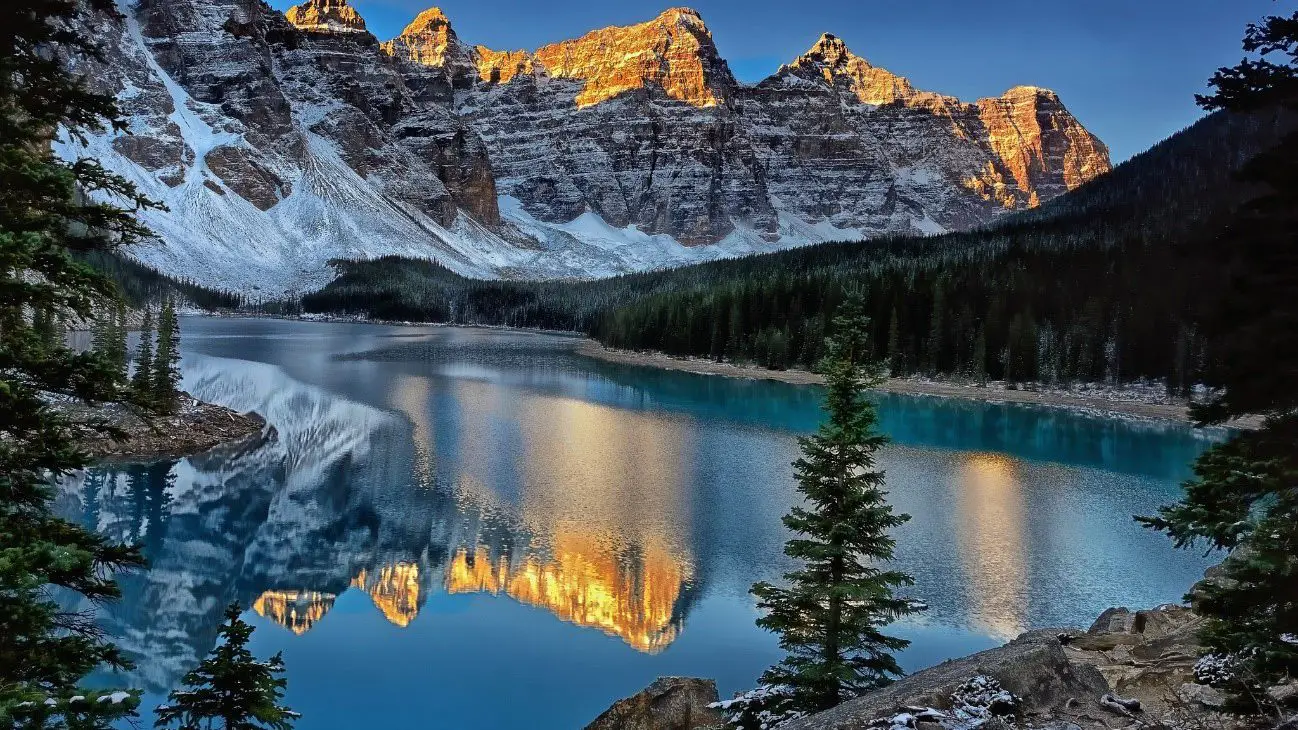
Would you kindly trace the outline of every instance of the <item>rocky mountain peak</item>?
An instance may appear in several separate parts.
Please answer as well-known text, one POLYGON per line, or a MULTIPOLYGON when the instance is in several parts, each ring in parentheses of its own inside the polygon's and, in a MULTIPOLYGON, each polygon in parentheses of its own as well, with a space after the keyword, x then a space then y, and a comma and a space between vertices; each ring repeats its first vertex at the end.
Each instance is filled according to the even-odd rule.
POLYGON ((367 32, 365 22, 358 12, 344 0, 307 0, 307 2, 291 7, 286 13, 287 20, 301 30, 329 33, 360 33, 367 32))
POLYGON ((450 79, 458 86, 471 82, 476 69, 473 51, 460 41, 443 11, 438 7, 432 7, 420 13, 397 37, 380 45, 383 52, 392 57, 424 66, 445 69, 450 79))
POLYGON ((634 25, 608 27, 590 32, 580 38, 546 46, 537 50, 534 56, 553 77, 577 79, 586 83, 576 100, 578 107, 590 106, 632 90, 650 87, 660 88, 668 97, 699 107, 716 106, 723 103, 735 82, 727 64, 718 54, 710 32, 698 12, 687 8, 671 8, 650 21, 634 25))
POLYGON ((833 66, 839 65, 857 57, 849 50, 845 42, 840 38, 830 33, 824 33, 810 49, 798 59, 817 59, 824 63, 833 66))
POLYGON ((112 60, 92 72, 105 90, 134 90, 121 98, 135 134, 95 137, 88 150, 112 169, 147 183, 146 192, 171 207, 145 216, 169 245, 141 251, 144 262, 174 276, 200 276, 208 286, 281 292, 304 291, 328 281, 330 258, 395 254, 433 259, 462 275, 572 278, 608 275, 835 239, 965 229, 1062 194, 1109 169, 1107 153, 1050 91, 1024 85, 973 103, 914 89, 904 78, 872 65, 831 33, 757 87, 737 84, 698 12, 672 7, 640 24, 604 28, 533 51, 495 51, 461 41, 443 11, 430 7, 393 39, 381 45, 348 0, 307 0, 281 15, 259 0, 148 0, 102 23, 112 60), (265 241, 254 253, 245 241, 265 241))
POLYGON ((402 35, 408 35, 427 30, 435 30, 444 28, 449 30, 450 24, 449 20, 442 9, 436 5, 419 13, 404 29, 402 35))
POLYGON ((980 118, 988 133, 988 142, 1001 158, 1019 187, 1030 195, 1026 203, 1032 207, 1110 170, 1111 166, 1107 147, 1081 125, 1064 106, 1054 91, 1033 86, 1015 86, 1000 96, 980 99, 975 104, 980 118))
POLYGON ((822 80, 830 86, 848 92, 863 103, 877 105, 901 102, 909 104, 920 100, 927 95, 918 91, 903 77, 872 65, 865 59, 853 53, 842 39, 830 33, 824 33, 811 48, 788 65, 781 68, 774 78, 784 75, 792 75, 808 81, 822 80))
POLYGON ((692 25, 702 27, 706 30, 701 14, 696 10, 686 7, 674 7, 663 11, 655 20, 668 23, 674 23, 684 25, 692 25))

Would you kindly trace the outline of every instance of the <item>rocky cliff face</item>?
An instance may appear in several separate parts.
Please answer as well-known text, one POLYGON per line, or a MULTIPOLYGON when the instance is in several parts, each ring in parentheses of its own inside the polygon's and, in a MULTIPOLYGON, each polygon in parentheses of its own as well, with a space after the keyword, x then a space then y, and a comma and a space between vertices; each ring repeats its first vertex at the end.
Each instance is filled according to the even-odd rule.
POLYGON ((532 51, 495 51, 463 42, 439 8, 424 11, 396 38, 380 44, 347 0, 309 0, 281 15, 258 0, 141 0, 122 21, 102 20, 111 60, 89 70, 101 87, 116 91, 131 120, 133 135, 112 135, 60 149, 65 155, 96 155, 169 205, 170 211, 147 215, 165 243, 133 252, 161 270, 223 287, 279 292, 314 288, 328 279, 327 259, 395 254, 435 259, 461 273, 476 276, 598 276, 835 239, 958 229, 1043 202, 1108 170, 1107 150, 1046 90, 1024 87, 972 103, 913 88, 909 82, 853 54, 840 39, 826 34, 807 52, 756 86, 737 83, 698 13, 677 7, 636 26, 607 28, 532 51))

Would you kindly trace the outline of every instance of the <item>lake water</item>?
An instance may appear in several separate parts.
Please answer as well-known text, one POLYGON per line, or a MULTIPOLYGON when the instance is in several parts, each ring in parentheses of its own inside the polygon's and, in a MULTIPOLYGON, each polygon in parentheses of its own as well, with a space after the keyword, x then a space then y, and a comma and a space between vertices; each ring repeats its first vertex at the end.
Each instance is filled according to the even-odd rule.
MULTIPOLYGON (((661 674, 715 677, 724 696, 747 687, 780 656, 774 637, 757 629, 749 585, 786 571, 780 517, 797 499, 789 464, 796 456, 795 436, 813 431, 820 418, 818 388, 609 365, 576 356, 573 338, 505 331, 186 317, 182 320, 184 386, 201 398, 265 415, 278 432, 272 439, 174 462, 96 470, 70 482, 59 497, 60 509, 116 539, 142 542, 152 569, 123 579, 124 599, 100 614, 102 623, 138 663, 129 676, 97 678, 147 689, 150 708, 212 647, 224 605, 238 600, 257 629, 251 647, 262 656, 282 650, 288 668, 288 703, 305 716, 297 727, 580 728, 616 699, 634 693, 661 674)), ((1210 562, 1138 527, 1130 518, 1175 498, 1190 461, 1211 442, 1189 428, 1092 417, 1053 409, 891 395, 880 397, 882 425, 894 441, 881 455, 893 504, 914 518, 897 532, 899 565, 917 578, 912 595, 929 603, 929 612, 892 628, 914 642, 901 661, 911 670, 997 644, 1029 628, 1086 625, 1110 605, 1145 607, 1178 599, 1210 562)))

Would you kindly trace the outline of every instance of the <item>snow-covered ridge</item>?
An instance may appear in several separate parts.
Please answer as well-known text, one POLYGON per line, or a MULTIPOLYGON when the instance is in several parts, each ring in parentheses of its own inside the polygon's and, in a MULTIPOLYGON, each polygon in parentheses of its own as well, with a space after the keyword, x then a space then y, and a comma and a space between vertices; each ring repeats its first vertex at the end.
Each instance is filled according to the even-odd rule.
MULTIPOLYGON (((1025 147, 1041 180, 1026 181, 1019 143, 984 125, 978 113, 862 103, 854 92, 782 69, 783 77, 752 87, 735 84, 697 12, 674 10, 642 25, 598 31, 535 53, 501 53, 462 44, 440 11, 426 11, 396 40, 380 45, 345 0, 311 0, 283 15, 245 0, 118 0, 125 20, 102 18, 95 31, 108 45, 108 63, 86 65, 99 86, 115 93, 130 122, 131 134, 93 136, 84 147, 67 140, 56 147, 64 157, 94 156, 168 208, 141 213, 160 238, 128 252, 151 267, 207 285, 271 298, 318 289, 334 276, 328 261, 395 255, 434 260, 467 277, 591 278, 886 233, 936 233, 978 224, 1029 199, 1025 186, 1049 196, 1073 186, 1076 163, 1077 137, 1044 135, 1025 147), (636 69, 657 66, 658 58, 690 73, 662 86, 636 69)), ((1042 89, 1005 107, 1015 129, 1064 118, 1056 97, 1042 89)))

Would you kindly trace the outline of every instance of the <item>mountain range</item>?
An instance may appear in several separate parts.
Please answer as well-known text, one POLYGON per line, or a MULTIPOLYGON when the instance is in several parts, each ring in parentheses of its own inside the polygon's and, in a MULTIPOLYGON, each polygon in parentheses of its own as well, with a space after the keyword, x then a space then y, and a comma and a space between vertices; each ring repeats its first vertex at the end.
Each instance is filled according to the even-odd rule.
POLYGON ((129 254, 164 273, 214 287, 273 296, 318 289, 334 276, 328 261, 392 255, 431 259, 462 275, 481 278, 589 278, 686 264, 825 241, 969 229, 1013 210, 1033 208, 1110 170, 1108 151, 1049 90, 1025 86, 970 103, 924 90, 855 54, 839 38, 825 33, 804 53, 756 85, 737 82, 698 12, 676 7, 638 25, 606 28, 528 52, 463 43, 437 7, 419 14, 398 37, 380 42, 347 0, 310 0, 281 14, 259 0, 121 0, 122 18, 102 16, 93 32, 105 41, 105 59, 80 62, 97 87, 115 94, 129 122, 130 134, 107 133, 56 147, 66 157, 93 155, 167 207, 142 213, 160 237, 129 254))

